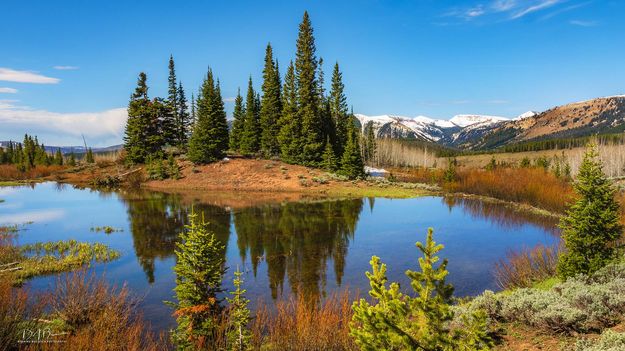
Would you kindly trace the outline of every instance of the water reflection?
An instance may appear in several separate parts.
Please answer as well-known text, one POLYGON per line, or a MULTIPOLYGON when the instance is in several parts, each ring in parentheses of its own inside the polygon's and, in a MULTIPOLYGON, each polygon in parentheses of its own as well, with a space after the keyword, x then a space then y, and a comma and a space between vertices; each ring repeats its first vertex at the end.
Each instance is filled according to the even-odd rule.
POLYGON ((486 201, 475 198, 458 196, 446 196, 441 199, 448 207, 450 211, 455 207, 460 207, 465 211, 475 218, 488 220, 497 224, 501 227, 512 230, 520 228, 528 223, 531 223, 554 235, 559 234, 559 229, 557 228, 558 218, 553 216, 548 216, 535 213, 528 211, 520 211, 508 203, 486 201))
POLYGON ((255 276, 260 260, 266 260, 271 295, 274 299, 283 292, 285 277, 288 277, 290 288, 294 294, 302 293, 313 296, 320 296, 325 293, 326 279, 326 266, 328 261, 332 261, 337 285, 341 285, 349 241, 353 238, 363 203, 362 199, 351 200, 329 201, 309 203, 291 203, 242 209, 234 212, 233 219, 237 235, 237 244, 242 260, 246 262, 246 255, 250 256, 253 271, 255 276))

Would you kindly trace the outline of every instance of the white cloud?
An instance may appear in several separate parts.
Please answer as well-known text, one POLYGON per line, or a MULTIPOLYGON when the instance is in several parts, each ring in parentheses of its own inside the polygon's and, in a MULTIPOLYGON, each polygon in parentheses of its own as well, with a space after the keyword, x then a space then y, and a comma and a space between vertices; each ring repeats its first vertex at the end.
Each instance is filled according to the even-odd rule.
POLYGON ((598 22, 596 21, 590 21, 576 20, 572 20, 568 22, 572 25, 573 25, 585 27, 593 27, 598 25, 598 22))
POLYGON ((478 6, 468 10, 465 14, 468 18, 473 18, 478 17, 484 14, 485 12, 485 11, 482 6, 478 6))
POLYGON ((61 80, 57 78, 48 77, 34 72, 28 71, 21 71, 15 70, 8 68, 4 68, 0 67, 0 81, 5 81, 25 83, 46 84, 55 84, 61 80))
POLYGON ((56 65, 58 66, 53 66, 54 69, 59 70, 76 70, 80 68, 78 66, 62 65, 56 65))
POLYGON ((487 101, 487 103, 492 104, 508 104, 509 102, 508 100, 498 99, 495 99, 487 101))
POLYGON ((18 92, 18 90, 13 88, 4 87, 0 87, 0 93, 7 93, 14 94, 18 92))
POLYGON ((50 209, 48 210, 40 210, 17 213, 6 214, 0 215, 0 224, 21 224, 29 222, 48 222, 60 219, 65 216, 65 211, 62 209, 50 209))
POLYGON ((99 112, 65 113, 60 113, 43 110, 39 110, 16 106, 5 100, 0 102, 0 124, 2 128, 0 139, 13 139, 26 133, 38 135, 40 140, 49 145, 78 145, 82 144, 81 134, 85 136, 89 144, 96 146, 108 146, 121 143, 124 129, 127 118, 127 108, 117 108, 99 112))
POLYGON ((234 102, 236 98, 234 97, 227 97, 222 100, 225 102, 234 102))
POLYGON ((531 13, 551 7, 557 4, 562 2, 562 0, 543 0, 538 2, 534 5, 527 7, 517 12, 511 16, 511 19, 517 19, 527 15, 531 13))
POLYGON ((516 0, 495 0, 491 5, 491 7, 494 11, 499 12, 503 12, 508 11, 512 9, 517 6, 516 0))

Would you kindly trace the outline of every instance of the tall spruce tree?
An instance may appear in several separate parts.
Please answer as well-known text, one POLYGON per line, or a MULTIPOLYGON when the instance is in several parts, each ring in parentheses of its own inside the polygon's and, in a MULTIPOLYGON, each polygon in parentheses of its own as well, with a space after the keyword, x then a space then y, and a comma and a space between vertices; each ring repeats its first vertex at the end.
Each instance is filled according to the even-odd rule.
POLYGON ((233 113, 233 120, 231 129, 230 134, 230 149, 233 151, 240 151, 241 144, 241 140, 244 132, 245 114, 246 114, 242 96, 239 88, 236 95, 233 113))
POLYGON ((260 111, 260 125, 261 129, 260 148, 262 152, 265 156, 271 156, 278 155, 280 151, 279 144, 277 138, 279 131, 278 121, 280 117, 282 108, 281 103, 281 88, 280 75, 278 71, 277 63, 273 58, 272 46, 269 43, 266 48, 265 63, 263 71, 262 97, 260 111))
POLYGON ((191 126, 192 122, 188 110, 187 99, 181 82, 179 82, 177 90, 178 96, 177 111, 177 146, 181 149, 186 149, 187 143, 191 133, 191 126))
POLYGON ((128 118, 125 129, 124 144, 124 149, 126 152, 126 160, 130 163, 143 163, 149 153, 146 142, 146 138, 152 129, 151 110, 151 104, 148 96, 147 75, 142 71, 139 76, 135 90, 131 96, 127 111, 128 113, 128 118))
POLYGON ((327 171, 332 172, 336 171, 338 168, 338 161, 335 155, 334 149, 330 141, 329 136, 326 140, 323 156, 321 167, 327 171))
POLYGON ((296 57, 295 64, 298 112, 302 122, 302 139, 303 143, 302 156, 302 160, 304 164, 312 166, 317 166, 321 160, 325 141, 324 137, 322 116, 319 112, 319 102, 318 87, 316 77, 318 61, 315 53, 316 51, 313 29, 307 12, 305 12, 302 21, 299 26, 299 32, 296 47, 296 57))
POLYGON ((191 122, 190 135, 192 134, 193 130, 193 126, 195 125, 197 117, 196 114, 196 102, 194 93, 192 93, 191 104, 191 122))
POLYGON ((338 62, 336 62, 333 69, 330 94, 329 96, 330 112, 335 128, 335 153, 338 155, 342 155, 348 138, 348 127, 351 122, 349 118, 347 100, 344 93, 344 85, 342 81, 342 74, 340 71, 338 62))
POLYGON ((283 107, 279 122, 280 128, 278 139, 280 150, 282 160, 289 163, 297 163, 300 159, 302 147, 301 125, 302 125, 297 105, 297 93, 295 73, 293 62, 291 62, 286 72, 282 95, 283 107))
POLYGON ((365 126, 363 138, 363 157, 365 163, 369 163, 373 162, 376 153, 377 147, 375 137, 375 132, 373 122, 369 121, 365 126))
POLYGON ((619 221, 619 205, 615 198, 616 188, 603 172, 601 162, 598 158, 598 152, 595 144, 590 144, 585 153, 574 187, 580 198, 569 209, 566 216, 561 219, 560 225, 566 250, 560 257, 557 268, 560 276, 566 278, 581 274, 590 274, 598 270, 615 258, 615 245, 617 240, 622 237, 623 228, 619 221))
POLYGON ((246 98, 246 104, 244 126, 242 137, 240 141, 240 151, 244 154, 250 155, 258 153, 260 149, 260 141, 261 133, 257 97, 253 87, 251 75, 248 82, 248 86, 246 98))
POLYGON ((178 104, 179 100, 178 95, 177 81, 175 71, 175 66, 173 56, 170 55, 168 67, 169 68, 168 85, 168 97, 165 103, 166 109, 163 110, 162 123, 162 134, 164 141, 167 145, 174 146, 178 146, 178 111, 179 113, 178 104))
POLYGON ((219 85, 219 82, 215 83, 212 71, 209 69, 206 77, 202 85, 200 93, 197 100, 197 120, 191 137, 189 141, 188 154, 190 160, 197 164, 203 164, 213 162, 224 157, 229 144, 227 120, 219 85))
POLYGON ((348 130, 348 137, 341 160, 341 164, 340 173, 350 179, 355 179, 364 177, 365 173, 361 154, 361 150, 359 145, 360 133, 354 124, 350 123, 348 130))

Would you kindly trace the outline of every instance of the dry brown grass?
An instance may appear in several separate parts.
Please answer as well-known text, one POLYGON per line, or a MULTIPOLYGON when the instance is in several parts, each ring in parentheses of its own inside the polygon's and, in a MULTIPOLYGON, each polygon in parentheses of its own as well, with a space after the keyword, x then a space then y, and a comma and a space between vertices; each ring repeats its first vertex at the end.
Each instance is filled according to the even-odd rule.
POLYGON ((534 168, 497 168, 493 170, 471 169, 460 169, 457 173, 457 181, 443 186, 446 190, 454 192, 461 192, 487 196, 507 201, 522 203, 560 213, 564 213, 568 203, 574 199, 575 195, 571 184, 542 169, 534 168))
POLYGON ((538 245, 533 248, 524 248, 519 251, 510 251, 506 254, 506 258, 499 260, 494 269, 494 274, 498 285, 503 289, 530 287, 539 282, 554 276, 556 272, 556 267, 560 250, 559 246, 550 246, 538 245))
POLYGON ((300 297, 278 303, 273 313, 264 305, 259 306, 252 327, 253 341, 255 349, 272 350, 357 350, 357 346, 349 335, 349 324, 352 315, 351 300, 348 292, 333 294, 319 305, 311 304, 300 297))
POLYGON ((111 286, 102 279, 84 270, 61 275, 57 279, 55 289, 49 301, 49 305, 54 315, 62 320, 69 328, 69 336, 54 349, 65 349, 68 345, 74 350, 160 350, 169 348, 169 344, 164 336, 158 337, 151 332, 149 326, 143 319, 138 307, 138 300, 130 295, 129 291, 126 287, 118 288, 111 286))
POLYGON ((0 165, 0 180, 23 180, 41 178, 49 176, 55 172, 62 170, 65 167, 56 165, 46 166, 38 166, 31 169, 23 172, 18 169, 15 165, 0 165))

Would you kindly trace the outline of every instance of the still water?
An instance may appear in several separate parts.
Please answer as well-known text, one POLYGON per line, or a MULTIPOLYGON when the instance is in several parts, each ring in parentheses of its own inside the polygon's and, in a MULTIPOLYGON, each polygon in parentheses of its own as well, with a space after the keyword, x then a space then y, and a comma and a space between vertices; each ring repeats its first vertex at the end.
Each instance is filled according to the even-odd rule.
MULTIPOLYGON (((229 268, 224 278, 223 288, 229 290, 236 267, 243 271, 248 298, 253 302, 263 300, 268 303, 295 294, 307 296, 322 296, 347 288, 364 292, 369 288, 364 273, 368 269, 371 256, 377 254, 388 267, 389 280, 401 282, 403 288, 409 286, 403 272, 408 269, 417 269, 418 251, 414 245, 416 241, 424 241, 428 226, 434 228, 435 240, 445 246, 441 256, 449 259, 449 278, 458 296, 475 295, 486 289, 497 289, 492 272, 493 265, 510 250, 542 244, 553 244, 559 240, 553 219, 520 213, 500 205, 464 198, 423 197, 410 199, 367 198, 346 200, 255 203, 253 194, 242 202, 243 194, 234 200, 204 192, 189 196, 151 192, 101 192, 53 183, 44 183, 31 187, 0 187, 0 224, 27 223, 19 233, 18 242, 23 243, 69 239, 104 243, 123 253, 120 259, 93 267, 97 273, 104 274, 107 280, 119 285, 126 283, 136 294, 142 297, 145 316, 157 328, 173 327, 172 311, 162 301, 172 301, 175 278, 173 272, 175 243, 192 207, 203 215, 226 248, 224 254, 229 268), (91 231, 95 226, 110 226, 122 230, 109 234, 91 231)), ((37 290, 47 290, 54 282, 54 277, 41 277, 30 281, 30 287, 37 290)))

